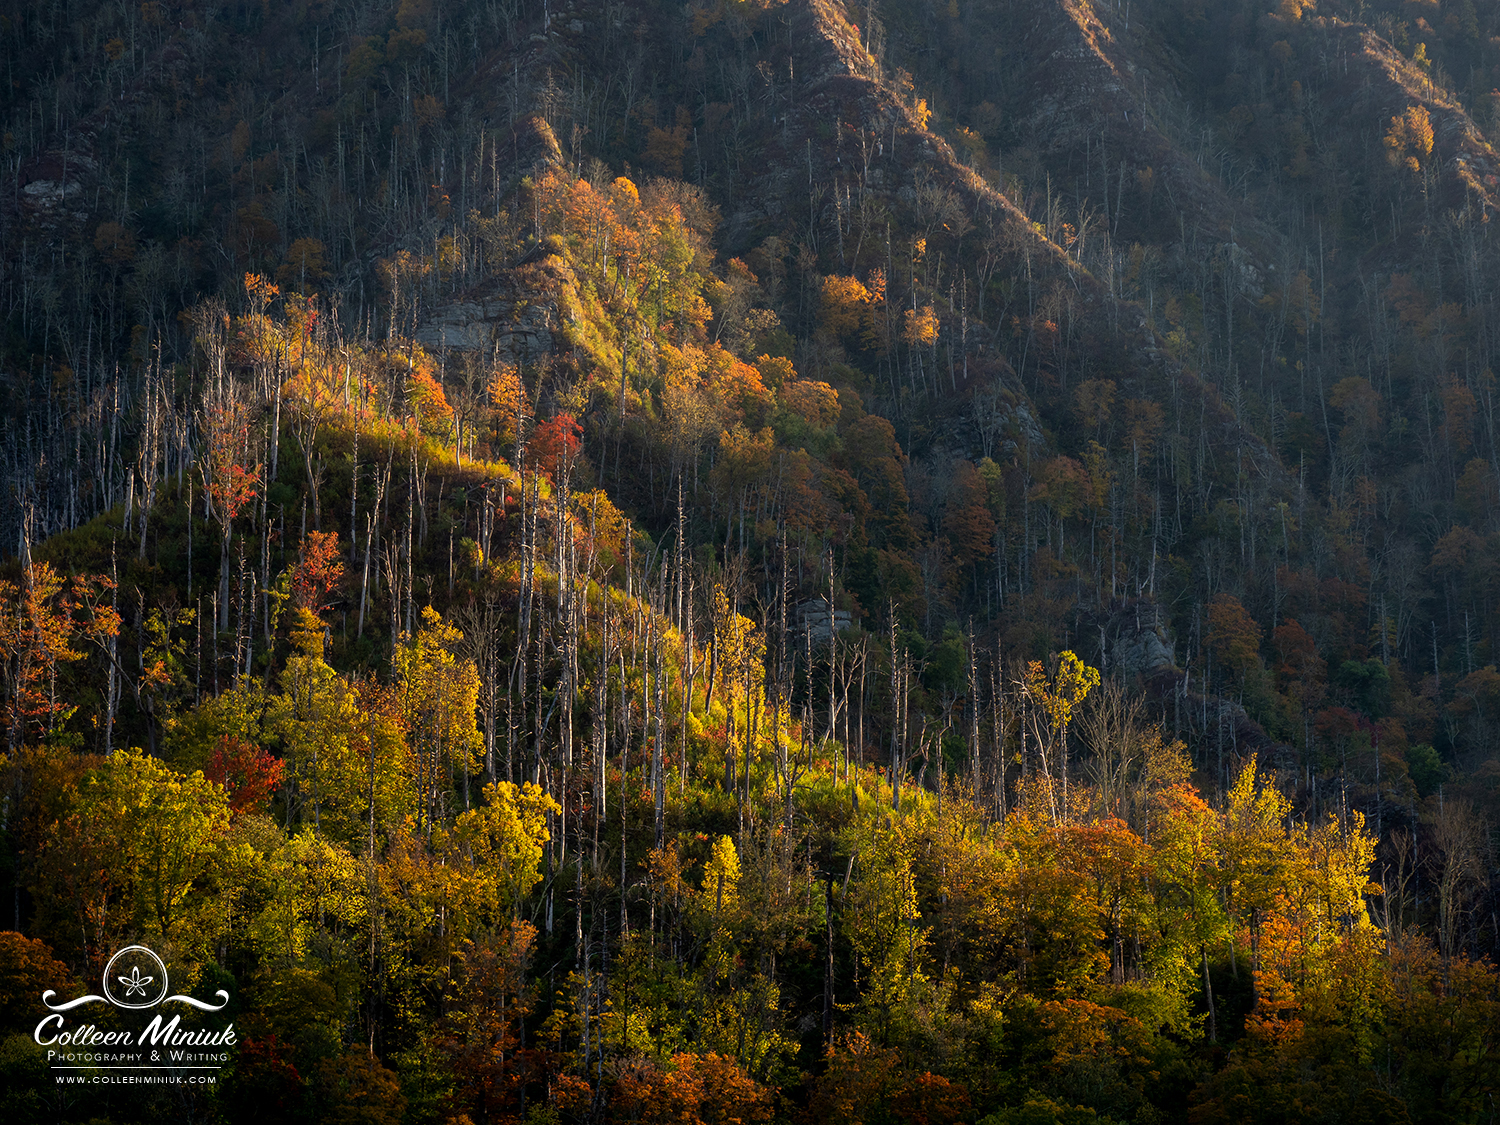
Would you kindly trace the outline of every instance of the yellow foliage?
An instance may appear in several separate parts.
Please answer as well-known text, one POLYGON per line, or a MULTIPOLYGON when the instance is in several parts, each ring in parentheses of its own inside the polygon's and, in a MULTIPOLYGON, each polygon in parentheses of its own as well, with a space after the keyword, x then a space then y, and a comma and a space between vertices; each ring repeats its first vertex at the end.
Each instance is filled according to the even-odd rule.
POLYGON ((483 805, 460 814, 440 843, 451 875, 450 892, 455 911, 461 911, 471 923, 493 926, 515 915, 522 901, 540 879, 543 848, 550 838, 546 818, 561 813, 561 806, 541 788, 529 782, 522 786, 498 781, 485 787, 483 805))
POLYGON ((904 314, 904 323, 903 340, 910 346, 930 346, 936 342, 939 329, 939 319, 933 307, 929 305, 917 310, 906 310, 904 314))
POLYGON ((861 325, 864 307, 871 301, 870 291, 855 277, 828 276, 822 280, 821 313, 822 326, 835 336, 849 336, 858 331, 861 325))
POLYGON ((813 427, 823 429, 833 425, 838 419, 840 412, 839 396, 834 388, 820 381, 800 380, 783 386, 781 398, 785 407, 802 418, 813 427))
POLYGON ((716 911, 732 907, 737 900, 737 890, 741 872, 738 854, 732 838, 722 834, 713 844, 710 857, 706 864, 702 885, 703 894, 713 903, 712 909, 716 911))
POLYGON ((1394 164, 1404 164, 1416 171, 1424 159, 1431 155, 1434 141, 1434 133, 1429 113, 1423 105, 1409 106, 1403 114, 1390 118, 1390 125, 1384 139, 1390 161, 1394 164))
POLYGON ((1036 661, 1029 662, 1025 674, 1025 687, 1028 695, 1045 710, 1055 730, 1065 730, 1076 708, 1101 681, 1099 670, 1085 664, 1069 649, 1059 655, 1058 669, 1052 683, 1048 684, 1043 665, 1036 661))
POLYGON ((474 661, 455 655, 463 635, 429 606, 422 610, 422 624, 415 638, 406 638, 397 644, 392 663, 402 713, 415 741, 430 758, 431 767, 447 772, 461 770, 477 772, 481 766, 476 756, 483 743, 475 721, 480 681, 474 661))
POLYGON ((786 358, 767 355, 762 355, 754 362, 764 384, 774 390, 779 390, 796 379, 796 372, 791 360, 786 358))

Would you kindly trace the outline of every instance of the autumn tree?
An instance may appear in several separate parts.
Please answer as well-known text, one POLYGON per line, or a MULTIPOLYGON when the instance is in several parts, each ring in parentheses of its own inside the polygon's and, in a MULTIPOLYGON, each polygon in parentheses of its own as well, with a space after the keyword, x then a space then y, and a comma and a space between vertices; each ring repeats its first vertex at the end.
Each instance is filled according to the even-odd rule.
POLYGON ((344 564, 341 558, 338 533, 311 531, 304 539, 299 549, 299 558, 289 580, 293 605, 320 617, 329 608, 328 597, 343 579, 344 564))
POLYGON ((573 469, 582 449, 582 428, 572 414, 561 412, 552 418, 537 425, 527 449, 531 465, 559 485, 573 469))
POLYGON ((108 577, 66 579, 48 563, 38 562, 27 568, 20 583, 0 578, 0 686, 4 693, 8 746, 13 750, 31 733, 46 734, 76 709, 59 691, 58 675, 66 665, 79 660, 83 654, 73 647, 76 639, 104 645, 118 634, 120 621, 117 611, 103 603, 102 595, 114 586, 108 577))
POLYGON ((448 815, 453 782, 462 779, 458 795, 465 809, 470 808, 470 776, 484 768, 479 756, 484 744, 476 722, 480 680, 473 661, 458 656, 461 635, 430 606, 422 610, 422 623, 417 635, 398 642, 393 660, 397 697, 416 758, 416 784, 419 795, 418 825, 430 833, 437 820, 448 815))
POLYGON ((1042 662, 1028 661, 1021 686, 1027 700, 1033 707, 1033 729, 1041 757, 1046 794, 1054 821, 1068 813, 1068 729, 1077 707, 1100 682, 1100 671, 1083 663, 1071 650, 1059 654, 1056 670, 1050 681, 1042 662), (1061 803, 1052 789, 1054 768, 1060 773, 1061 803))
POLYGON ((245 505, 255 498, 261 485, 262 464, 254 458, 251 407, 238 396, 232 385, 226 385, 220 394, 205 404, 200 420, 205 446, 198 462, 209 510, 220 529, 221 545, 218 628, 222 631, 228 629, 230 602, 230 549, 235 520, 245 505))
POLYGON ((955 466, 943 523, 952 548, 955 561, 961 569, 978 568, 993 552, 996 527, 989 505, 989 488, 973 464, 967 461, 958 461, 955 466))
POLYGON ((1208 646, 1222 668, 1232 675, 1236 685, 1243 687, 1246 675, 1259 661, 1260 627, 1245 609, 1238 599, 1228 594, 1218 594, 1208 604, 1207 639, 1208 646))
POLYGON ((74 809, 55 823, 34 891, 44 904, 40 929, 64 940, 68 948, 94 958, 119 945, 128 934, 140 934, 196 963, 207 961, 229 922, 234 872, 223 866, 230 805, 225 789, 198 773, 183 775, 138 751, 120 750, 83 780, 74 809))

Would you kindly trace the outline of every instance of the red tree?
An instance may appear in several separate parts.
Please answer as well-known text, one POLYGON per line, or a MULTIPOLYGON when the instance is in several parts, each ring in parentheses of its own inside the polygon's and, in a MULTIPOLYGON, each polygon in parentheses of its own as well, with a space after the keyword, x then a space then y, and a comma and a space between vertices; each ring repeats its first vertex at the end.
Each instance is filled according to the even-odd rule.
POLYGON ((572 414, 563 412, 537 426, 528 447, 531 463, 536 470, 546 473, 551 479, 556 479, 555 475, 560 467, 566 472, 571 470, 581 451, 582 428, 572 414))
POLYGON ((344 566, 341 559, 337 532, 314 532, 307 533, 300 548, 300 558, 290 578, 293 604, 320 616, 328 607, 327 597, 343 578, 344 566))
POLYGON ((284 764, 264 749, 226 733, 221 736, 204 770, 205 776, 223 787, 229 794, 231 807, 235 813, 241 813, 256 807, 281 785, 284 764))

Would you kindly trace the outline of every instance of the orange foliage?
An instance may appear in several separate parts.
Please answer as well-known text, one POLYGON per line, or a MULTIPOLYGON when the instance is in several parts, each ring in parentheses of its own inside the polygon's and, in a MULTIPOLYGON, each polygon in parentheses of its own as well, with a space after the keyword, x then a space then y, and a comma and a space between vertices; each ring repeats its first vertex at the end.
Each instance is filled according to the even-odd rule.
POLYGON ((1443 425, 1444 434, 1457 457, 1462 457, 1472 449, 1474 422, 1478 415, 1475 395, 1465 385, 1455 380, 1449 380, 1443 387, 1441 393, 1444 420, 1443 425))
POLYGON ((69 703, 57 695, 56 675, 59 665, 76 661, 83 655, 73 648, 74 637, 99 642, 119 633, 120 617, 112 608, 101 604, 102 595, 114 586, 106 576, 65 579, 46 562, 31 565, 20 584, 0 578, 0 686, 3 690, 11 747, 18 745, 32 725, 38 734, 51 729, 58 717, 72 710, 69 703))
POLYGON ((754 367, 739 360, 716 344, 707 350, 706 358, 711 384, 721 403, 726 417, 742 421, 747 425, 759 427, 763 423, 773 404, 773 399, 762 382, 760 372, 754 367))
POLYGON ((1081 509, 1090 492, 1087 469, 1079 462, 1067 456, 1058 456, 1042 464, 1037 473, 1037 478, 1031 493, 1033 500, 1048 504, 1057 516, 1071 516, 1081 509))
POLYGON ((810 425, 823 430, 836 422, 840 412, 839 398, 835 389, 822 381, 800 380, 782 386, 781 401, 786 408, 801 417, 810 425))
POLYGON ((41 996, 48 989, 64 993, 69 987, 71 976, 66 966, 59 962, 45 943, 12 931, 0 931, 0 1026, 14 1028, 28 1025, 35 1021, 41 996))
POLYGON ((830 1125, 853 1125, 866 1119, 880 1103, 898 1062, 896 1051, 875 1045, 864 1032, 854 1031, 828 1054, 826 1071, 814 1086, 810 1102, 810 1119, 830 1125))
POLYGON ((433 376, 430 366, 424 363, 413 368, 408 377, 407 400, 422 433, 441 440, 452 436, 454 414, 441 385, 433 376))
POLYGON ((1108 1055, 1127 1056, 1146 1047, 1150 1037, 1141 1023, 1120 1009, 1102 1005, 1081 999, 1070 999, 1042 1003, 1040 1011, 1042 1023, 1049 1031, 1057 1065, 1065 1064, 1076 1059, 1089 1059, 1108 1055))
POLYGON ((1431 154, 1434 141, 1434 133, 1428 110, 1423 105, 1409 106, 1402 115, 1392 117, 1383 142, 1388 150, 1388 159, 1394 164, 1404 165, 1415 172, 1431 154))
POLYGON ((229 795, 231 809, 237 814, 255 809, 282 783, 283 763, 265 750, 231 734, 225 734, 220 737, 204 770, 204 775, 224 788, 229 795))
POLYGON ((326 598, 343 578, 344 565, 339 555, 338 533, 312 531, 305 537, 299 551, 299 560, 291 575, 292 604, 320 615, 327 609, 326 598))
POLYGON ((899 1088, 891 1099, 891 1107, 899 1120, 910 1125, 953 1125, 968 1118, 970 1103, 969 1093, 963 1086, 944 1077, 926 1071, 914 1076, 899 1088))
POLYGON ((914 347, 926 347, 936 343, 939 329, 939 319, 932 306, 924 306, 917 310, 906 309, 904 316, 903 341, 914 347))
POLYGON ((785 523, 789 532, 817 536, 825 534, 840 522, 841 510, 818 486, 817 473, 822 467, 806 451, 800 450, 787 456, 781 479, 785 523))
POLYGON ((547 1060, 542 1052, 521 1047, 519 1022, 530 1010, 532 1000, 527 985, 527 968, 536 932, 527 922, 517 922, 495 936, 465 943, 460 951, 448 1011, 434 1044, 447 1057, 456 1081, 455 1099, 471 1111, 469 1117, 475 1120, 518 1120, 513 1114, 524 1103, 527 1085, 545 1069, 547 1060))
POLYGON ((1304 709, 1312 707, 1321 698, 1326 680, 1326 664, 1319 655, 1313 638, 1296 620, 1290 619, 1273 631, 1273 644, 1279 657, 1276 672, 1284 687, 1304 709))
POLYGON ((502 362, 497 365, 487 386, 487 390, 491 403, 503 421, 514 422, 518 415, 529 413, 529 400, 517 365, 507 362, 502 362))
POLYGON ((245 404, 233 400, 206 412, 205 427, 206 450, 199 463, 214 515, 220 524, 227 544, 230 533, 230 524, 244 505, 256 496, 261 483, 261 464, 251 464, 248 455, 250 440, 250 410, 245 404))
POLYGON ((772 1093, 744 1073, 733 1060, 712 1053, 702 1056, 680 1053, 672 1056, 670 1070, 643 1059, 621 1068, 614 1090, 614 1103, 629 1119, 645 1125, 754 1125, 772 1120, 772 1093))
POLYGON ((1208 607, 1209 646, 1222 666, 1231 670, 1238 677, 1242 677, 1258 660, 1261 628, 1233 595, 1220 593, 1211 600, 1208 607))
POLYGON ((855 277, 828 276, 823 279, 821 301, 821 316, 822 326, 835 336, 851 336, 860 329, 871 295, 868 289, 855 277))

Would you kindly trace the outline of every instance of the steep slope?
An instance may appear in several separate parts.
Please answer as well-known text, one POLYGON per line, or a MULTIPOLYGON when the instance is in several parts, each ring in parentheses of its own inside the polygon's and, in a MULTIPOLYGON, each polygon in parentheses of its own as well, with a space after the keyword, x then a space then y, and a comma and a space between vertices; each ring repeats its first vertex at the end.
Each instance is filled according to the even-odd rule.
MULTIPOLYGON (((519 361, 539 412, 577 414, 602 484, 660 535, 677 520, 670 480, 684 472, 670 354, 631 321, 555 304, 580 275, 543 225, 532 187, 546 175, 582 179, 600 193, 623 173, 664 207, 690 213, 703 307, 681 307, 672 347, 703 331, 724 371, 754 367, 768 394, 737 420, 822 481, 811 527, 860 527, 861 461, 850 427, 887 423, 897 538, 828 537, 869 622, 900 599, 929 640, 973 619, 1018 649, 1090 646, 1097 623, 1137 618, 1122 599, 1157 598, 1190 683, 1241 697, 1257 721, 1308 759, 1323 753, 1308 719, 1359 694, 1333 683, 1344 664, 1394 657, 1444 690, 1483 669, 1500 636, 1479 569, 1497 460, 1491 388, 1496 318, 1488 217, 1495 189, 1487 102, 1445 78, 1436 57, 1485 61, 1480 19, 1400 23, 1335 4, 1088 4, 1063 0, 864 6, 798 0, 784 4, 397 7, 115 10, 81 3, 67 24, 43 4, 27 8, 6 48, 20 78, 4 95, 10 123, 3 223, 9 411, 4 541, 20 544, 132 501, 148 374, 184 364, 175 402, 186 418, 195 333, 180 313, 215 293, 242 303, 247 273, 320 296, 350 339, 420 338, 468 423, 491 359, 519 361), (1308 628, 1327 669, 1317 710, 1295 714, 1272 634, 1289 616, 1308 628), (1254 667, 1225 670, 1209 609, 1219 597, 1238 601, 1259 627, 1254 667), (988 458, 993 538, 963 550, 954 481, 988 458), (812 440, 791 421, 777 380, 826 385, 849 411, 812 440)), ((719 425, 693 433, 694 481, 713 481, 696 533, 722 564, 739 536, 763 569, 773 551, 742 510, 750 494, 718 458, 742 438, 719 425)), ((1487 736, 1458 699, 1426 705, 1410 697, 1403 720, 1413 740, 1479 754, 1487 736)))

